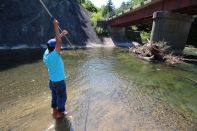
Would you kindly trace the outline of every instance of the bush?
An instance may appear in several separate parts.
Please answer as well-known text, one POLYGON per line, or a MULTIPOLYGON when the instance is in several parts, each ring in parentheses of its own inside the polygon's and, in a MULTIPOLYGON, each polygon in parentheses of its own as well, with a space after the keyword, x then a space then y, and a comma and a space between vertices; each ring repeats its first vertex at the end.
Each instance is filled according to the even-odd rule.
MULTIPOLYGON (((99 9, 97 9, 95 5, 89 0, 85 0, 85 2, 81 3, 82 6, 89 11, 92 12, 91 16, 91 20, 92 26, 93 26, 95 30, 98 35, 102 35, 107 33, 105 29, 102 28, 97 26, 97 21, 100 20, 105 20, 105 18, 107 14, 108 9, 107 6, 103 6, 99 9)), ((79 1, 81 0, 77 0, 79 1)))
POLYGON ((92 25, 95 27, 97 26, 97 21, 100 20, 104 20, 104 16, 103 18, 102 13, 100 10, 99 12, 95 13, 97 12, 92 13, 91 18, 92 25))
POLYGON ((137 31, 141 32, 140 33, 140 36, 143 43, 149 42, 147 40, 147 39, 150 40, 151 31, 152 27, 152 24, 138 24, 140 25, 132 26, 132 30, 137 31))
POLYGON ((140 34, 141 38, 143 43, 146 43, 148 38, 149 41, 150 39, 150 32, 141 31, 140 34))
POLYGON ((98 35, 104 35, 108 33, 106 32, 105 29, 102 28, 97 26, 97 21, 100 20, 105 20, 105 17, 101 14, 104 13, 100 10, 96 13, 97 12, 93 13, 92 12, 91 18, 92 26, 93 26, 95 30, 98 35))

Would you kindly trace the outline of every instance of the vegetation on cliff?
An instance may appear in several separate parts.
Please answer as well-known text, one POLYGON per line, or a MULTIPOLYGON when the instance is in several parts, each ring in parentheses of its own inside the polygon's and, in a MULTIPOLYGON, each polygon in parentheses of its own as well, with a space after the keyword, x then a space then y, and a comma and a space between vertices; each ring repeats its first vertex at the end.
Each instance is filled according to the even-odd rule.
MULTIPOLYGON (((113 4, 112 0, 108 0, 107 4, 102 6, 99 8, 98 8, 89 0, 77 0, 78 3, 86 9, 91 12, 91 20, 92 26, 93 26, 95 30, 98 35, 103 35, 107 34, 105 29, 102 28, 97 26, 97 21, 101 20, 105 20, 111 15, 112 15, 125 11, 125 10, 130 8, 141 3, 142 2, 146 1, 144 0, 131 0, 127 2, 122 2, 121 6, 119 8, 115 8, 114 4, 113 4)), ((139 31, 143 42, 147 42, 147 38, 148 40, 150 37, 150 35, 151 25, 139 25, 131 27, 133 31, 139 31)))
POLYGON ((94 28, 97 34, 100 35, 104 34, 106 32, 103 29, 97 26, 97 21, 101 20, 105 20, 107 17, 108 12, 110 12, 114 10, 114 8, 113 4, 111 0, 108 1, 107 5, 104 5, 99 8, 98 8, 89 0, 77 0, 78 3, 83 7, 88 10, 91 14, 91 21, 92 25, 94 28))
MULTIPOLYGON (((2 49, 11 48, 36 48, 43 47, 48 39, 54 37, 54 34, 52 26, 50 22, 50 17, 42 6, 39 1, 31 0, 26 1, 16 0, 9 1, 7 0, 1 0, 0 7, 0 15, 1 17, 0 24, 5 26, 0 26, 0 45, 2 49)), ((88 11, 80 7, 74 0, 64 0, 60 2, 59 0, 45 0, 44 3, 51 13, 59 22, 62 29, 68 29, 69 33, 68 37, 72 44, 76 46, 86 46, 88 42, 95 43, 101 43, 93 28, 90 21, 90 15, 88 11)), ((64 38, 63 42, 65 47, 69 47, 68 43, 64 38)))

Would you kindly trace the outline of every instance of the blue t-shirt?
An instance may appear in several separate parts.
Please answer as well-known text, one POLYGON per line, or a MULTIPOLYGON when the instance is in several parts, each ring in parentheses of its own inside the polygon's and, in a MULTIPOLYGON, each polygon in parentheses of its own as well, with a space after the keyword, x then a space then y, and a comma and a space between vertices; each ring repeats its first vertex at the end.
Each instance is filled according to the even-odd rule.
POLYGON ((58 54, 56 50, 55 50, 50 53, 49 54, 49 50, 47 48, 45 52, 44 51, 43 60, 44 61, 46 68, 47 66, 48 71, 49 79, 54 82, 61 81, 61 80, 65 80, 66 78, 66 76, 64 72, 64 64, 60 55, 58 54))

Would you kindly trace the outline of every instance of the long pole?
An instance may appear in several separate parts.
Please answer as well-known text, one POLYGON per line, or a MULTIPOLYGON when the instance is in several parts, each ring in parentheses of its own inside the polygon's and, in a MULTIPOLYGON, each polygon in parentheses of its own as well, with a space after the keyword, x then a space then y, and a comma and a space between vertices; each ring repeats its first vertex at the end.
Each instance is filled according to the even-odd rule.
MULTIPOLYGON (((53 16, 50 12, 45 5, 42 0, 39 0, 42 5, 43 6, 45 10, 52 19, 53 16)), ((67 36, 64 36, 68 42, 68 43, 70 46, 71 47, 74 49, 74 48, 71 43, 67 36)), ((58 25, 59 30, 62 32, 62 30, 58 25)))

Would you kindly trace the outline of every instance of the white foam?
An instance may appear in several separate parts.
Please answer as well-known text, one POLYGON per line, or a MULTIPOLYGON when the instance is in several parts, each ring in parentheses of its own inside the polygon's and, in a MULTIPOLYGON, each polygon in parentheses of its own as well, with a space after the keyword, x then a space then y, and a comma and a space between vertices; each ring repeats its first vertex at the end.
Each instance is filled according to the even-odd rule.
POLYGON ((102 44, 90 43, 89 43, 85 46, 89 48, 102 47, 114 47, 116 45, 112 44, 105 44, 107 43, 102 44))

